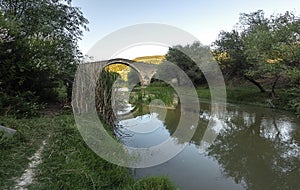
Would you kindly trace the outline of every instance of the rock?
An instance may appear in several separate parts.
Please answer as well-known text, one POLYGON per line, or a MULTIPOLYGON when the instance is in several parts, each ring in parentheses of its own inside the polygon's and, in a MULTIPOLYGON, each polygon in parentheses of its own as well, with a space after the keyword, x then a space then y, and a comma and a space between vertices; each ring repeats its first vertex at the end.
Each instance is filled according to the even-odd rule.
POLYGON ((16 130, 9 128, 3 127, 5 126, 0 125, 0 131, 3 131, 9 134, 9 135, 13 135, 16 131, 16 130))

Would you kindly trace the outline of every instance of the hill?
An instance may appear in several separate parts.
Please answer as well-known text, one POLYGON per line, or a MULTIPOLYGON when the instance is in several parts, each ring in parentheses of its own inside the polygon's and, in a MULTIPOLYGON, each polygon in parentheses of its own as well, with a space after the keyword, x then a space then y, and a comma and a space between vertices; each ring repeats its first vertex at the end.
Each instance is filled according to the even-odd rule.
POLYGON ((160 64, 163 60, 167 59, 165 57, 165 55, 155 55, 153 56, 146 56, 138 57, 134 59, 133 60, 137 62, 143 62, 153 64, 160 64))

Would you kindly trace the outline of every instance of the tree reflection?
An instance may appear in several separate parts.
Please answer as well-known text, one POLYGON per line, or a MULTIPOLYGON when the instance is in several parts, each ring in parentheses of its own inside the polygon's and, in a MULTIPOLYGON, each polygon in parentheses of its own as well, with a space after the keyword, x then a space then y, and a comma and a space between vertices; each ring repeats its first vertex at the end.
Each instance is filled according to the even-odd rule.
POLYGON ((300 161, 299 157, 300 153, 299 146, 299 130, 293 130, 289 123, 281 119, 270 118, 266 118, 262 115, 254 115, 250 116, 244 117, 236 116, 229 120, 225 128, 216 139, 214 144, 209 147, 209 155, 215 158, 219 163, 223 169, 224 174, 229 177, 233 177, 236 183, 240 183, 244 185, 246 189, 256 190, 263 189, 263 190, 270 189, 300 189, 300 161))

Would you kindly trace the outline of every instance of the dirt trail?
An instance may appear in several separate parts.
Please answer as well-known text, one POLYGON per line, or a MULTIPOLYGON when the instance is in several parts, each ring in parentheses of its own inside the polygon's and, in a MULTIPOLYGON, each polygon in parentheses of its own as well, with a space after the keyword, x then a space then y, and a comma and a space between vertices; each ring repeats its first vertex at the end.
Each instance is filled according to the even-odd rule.
POLYGON ((37 150, 33 156, 29 158, 30 162, 27 168, 19 179, 16 180, 16 184, 15 189, 20 190, 27 190, 27 188, 26 187, 31 184, 32 184, 33 181, 35 176, 35 169, 36 169, 38 165, 42 163, 42 154, 44 150, 46 144, 46 140, 45 139, 42 143, 42 144, 38 150, 37 150))

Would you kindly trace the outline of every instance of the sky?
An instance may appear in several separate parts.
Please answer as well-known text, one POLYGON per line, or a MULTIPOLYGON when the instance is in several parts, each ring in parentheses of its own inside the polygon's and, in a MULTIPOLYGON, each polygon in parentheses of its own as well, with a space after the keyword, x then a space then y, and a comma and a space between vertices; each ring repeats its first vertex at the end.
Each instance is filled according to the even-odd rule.
MULTIPOLYGON (((209 45, 216 40, 221 30, 228 31, 232 30, 239 19, 240 13, 248 13, 260 10, 264 10, 267 17, 272 14, 283 13, 287 11, 293 11, 299 15, 300 0, 251 0, 247 1, 239 0, 189 0, 185 1, 181 0, 92 0, 73 0, 73 6, 80 7, 84 15, 89 21, 89 31, 84 33, 84 35, 79 42, 79 48, 85 54, 89 55, 90 49, 100 40, 106 36, 119 29, 133 25, 145 23, 157 23, 170 25, 181 29, 193 35, 204 45, 209 45)), ((167 47, 148 45, 131 47, 119 52, 113 56, 117 57, 132 58, 140 56, 153 55, 157 55, 166 53, 167 47)))

